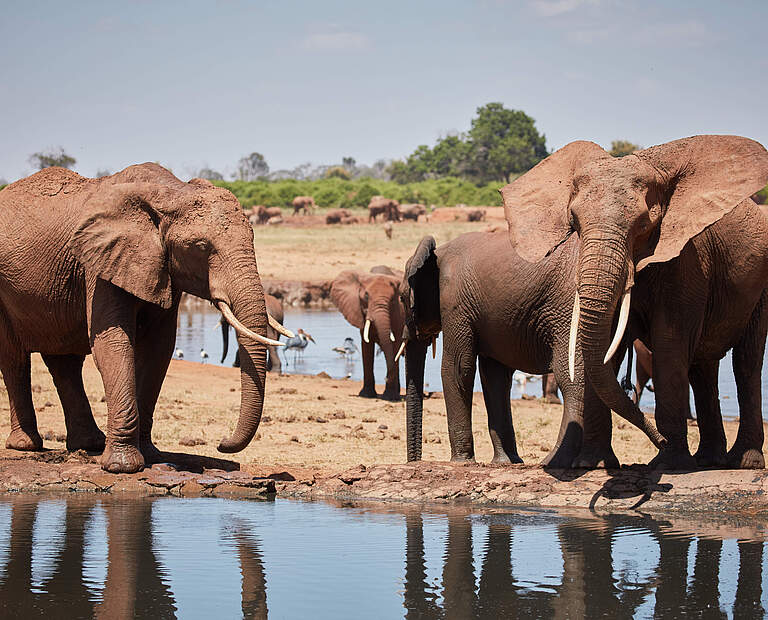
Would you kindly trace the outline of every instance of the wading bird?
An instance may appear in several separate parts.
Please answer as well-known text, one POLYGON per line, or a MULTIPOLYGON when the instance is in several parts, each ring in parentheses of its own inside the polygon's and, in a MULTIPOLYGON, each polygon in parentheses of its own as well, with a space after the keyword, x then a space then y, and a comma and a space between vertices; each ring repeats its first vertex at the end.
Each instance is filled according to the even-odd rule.
POLYGON ((179 359, 183 359, 184 357, 184 353, 182 349, 178 347, 177 347, 174 354, 179 359))
POLYGON ((205 349, 201 347, 200 351, 200 355, 202 363, 206 363, 206 361, 209 357, 209 355, 205 349))
POLYGON ((349 337, 344 339, 344 344, 340 346, 333 347, 332 350, 342 355, 347 359, 351 358, 358 350, 353 338, 349 337))
POLYGON ((307 346, 309 341, 310 341, 316 344, 312 336, 299 327, 296 335, 292 338, 288 338, 285 345, 286 362, 287 364, 287 350, 294 350, 294 364, 297 355, 301 354, 307 346))

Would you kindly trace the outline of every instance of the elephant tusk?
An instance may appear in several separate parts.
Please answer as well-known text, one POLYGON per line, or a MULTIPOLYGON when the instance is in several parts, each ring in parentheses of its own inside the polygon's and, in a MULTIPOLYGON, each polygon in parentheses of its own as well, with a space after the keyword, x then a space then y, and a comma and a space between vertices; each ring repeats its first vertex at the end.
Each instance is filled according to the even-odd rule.
POLYGON ((433 336, 432 341, 432 358, 435 359, 436 357, 436 337, 433 336))
POLYGON ((400 346, 398 350, 394 359, 395 362, 398 362, 399 358, 403 355, 405 349, 406 343, 406 341, 403 341, 400 346))
POLYGON ((363 338, 366 343, 370 342, 369 336, 369 332, 371 323, 370 319, 366 319, 365 325, 364 327, 363 338))
POLYGON ((267 315, 269 324, 274 330, 288 338, 294 338, 295 334, 291 331, 284 327, 273 317, 267 311, 267 315))
POLYGON ((627 324, 631 298, 631 288, 624 293, 622 298, 618 324, 614 337, 609 347, 604 359, 604 364, 607 364, 612 358, 619 346, 623 337, 627 324))
POLYGON ((391 342, 395 342, 396 340, 395 336, 390 330, 390 338, 391 342))
POLYGON ((568 349, 568 359, 569 377, 571 382, 574 382, 575 372, 575 353, 578 330, 578 326, 580 315, 580 302, 578 292, 575 295, 572 317, 570 329, 568 349))
POLYGON ((233 312, 226 302, 220 300, 216 302, 216 306, 239 335, 246 337, 268 346, 284 346, 284 343, 260 335, 247 328, 236 318, 233 312))

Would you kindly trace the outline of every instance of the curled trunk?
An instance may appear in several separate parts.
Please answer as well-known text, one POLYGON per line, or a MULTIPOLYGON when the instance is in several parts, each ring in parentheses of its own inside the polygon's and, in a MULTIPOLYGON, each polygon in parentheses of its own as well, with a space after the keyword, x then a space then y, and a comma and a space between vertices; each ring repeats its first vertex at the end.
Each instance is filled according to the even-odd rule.
POLYGON ((407 461, 413 461, 422 460, 423 391, 426 353, 427 353, 428 343, 420 340, 410 340, 406 345, 405 369, 406 375, 406 424, 407 446, 407 461))
POLYGON ((586 238, 583 243, 580 267, 580 281, 578 291, 580 306, 578 329, 584 361, 585 373, 601 400, 616 413, 642 430, 660 450, 665 442, 649 418, 630 400, 618 384, 612 363, 604 363, 604 358, 610 342, 615 311, 619 300, 624 291, 627 275, 628 255, 624 241, 620 239, 586 238))
MULTIPOLYGON (((250 442, 258 429, 263 409, 265 387, 267 346, 238 335, 241 384, 241 400, 240 411, 235 430, 231 437, 222 439, 218 447, 219 452, 231 453, 243 450, 250 442)), ((232 310, 236 318, 248 328, 261 335, 267 334, 267 321, 264 294, 254 261, 252 268, 244 272, 254 274, 248 277, 242 277, 243 270, 239 270, 237 277, 230 278, 228 288, 232 310)))

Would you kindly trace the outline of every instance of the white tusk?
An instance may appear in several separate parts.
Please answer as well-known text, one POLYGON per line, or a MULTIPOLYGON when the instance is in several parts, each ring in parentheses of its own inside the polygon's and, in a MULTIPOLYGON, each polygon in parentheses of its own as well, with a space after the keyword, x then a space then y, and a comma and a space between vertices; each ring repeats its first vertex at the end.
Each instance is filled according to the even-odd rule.
POLYGON ((371 323, 370 319, 366 319, 365 325, 364 327, 363 338, 366 343, 370 343, 369 335, 369 331, 371 323))
POLYGON ((294 338, 295 334, 291 331, 284 327, 273 317, 267 312, 268 321, 270 326, 276 331, 281 334, 289 338, 294 338))
POLYGON ((604 358, 604 364, 607 364, 611 359, 620 345, 622 339, 627 325, 630 306, 631 292, 631 288, 624 293, 622 299, 617 328, 613 339, 604 358))
POLYGON ((217 301, 216 305, 225 318, 238 334, 256 341, 268 346, 284 346, 284 343, 260 335, 247 328, 237 319, 229 306, 223 301, 217 301))
POLYGON ((395 362, 398 362, 399 358, 403 355, 405 349, 406 343, 406 341, 403 341, 400 346, 394 359, 395 362))
POLYGON ((393 333, 390 330, 390 338, 391 342, 395 342, 396 340, 396 339, 393 333))
POLYGON ((433 337, 432 340, 432 358, 435 359, 436 357, 436 337, 433 337))
POLYGON ((578 330, 578 326, 580 315, 580 300, 579 300, 578 291, 575 296, 572 316, 570 329, 568 351, 569 377, 572 383, 574 382, 575 372, 575 353, 578 330))

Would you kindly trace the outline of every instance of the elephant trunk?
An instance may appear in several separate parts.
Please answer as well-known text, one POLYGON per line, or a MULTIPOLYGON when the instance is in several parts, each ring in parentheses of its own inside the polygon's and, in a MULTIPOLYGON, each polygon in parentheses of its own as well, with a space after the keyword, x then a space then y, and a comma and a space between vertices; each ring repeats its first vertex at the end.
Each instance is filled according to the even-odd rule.
POLYGON ((428 346, 427 342, 415 339, 407 342, 406 347, 405 369, 406 375, 406 424, 407 446, 407 458, 408 462, 422 460, 422 430, 423 408, 423 392, 425 365, 425 360, 428 346))
MULTIPOLYGON (((265 388, 267 346, 242 336, 238 332, 237 336, 240 349, 241 402, 239 415, 235 430, 231 437, 223 439, 217 448, 221 452, 230 453, 242 451, 249 443, 257 431, 263 411, 265 388)), ((264 293, 255 263, 255 256, 244 259, 253 264, 240 269, 234 268, 228 282, 227 288, 231 303, 231 308, 236 318, 246 327, 258 334, 264 335, 267 330, 267 318, 264 293)))
POLYGON ((599 397, 612 410, 642 430, 659 450, 666 443, 651 421, 628 397, 617 382, 613 364, 604 360, 610 342, 614 316, 619 299, 624 291, 628 273, 628 254, 625 241, 619 237, 585 237, 582 246, 578 292, 580 311, 578 326, 578 334, 581 344, 585 373, 599 397))
POLYGON ((371 319, 376 332, 376 339, 386 359, 387 371, 387 384, 390 385, 392 381, 397 380, 397 365, 394 360, 396 352, 395 343, 391 338, 392 328, 389 306, 389 299, 386 303, 376 304, 368 314, 371 319))

